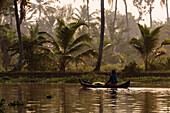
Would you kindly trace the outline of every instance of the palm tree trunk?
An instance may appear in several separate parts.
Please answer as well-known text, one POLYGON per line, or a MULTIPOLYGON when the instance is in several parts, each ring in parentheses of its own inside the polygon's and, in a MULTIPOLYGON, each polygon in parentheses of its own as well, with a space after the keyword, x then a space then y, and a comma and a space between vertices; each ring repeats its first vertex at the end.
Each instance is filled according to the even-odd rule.
MULTIPOLYGON (((90 22, 89 15, 89 0, 87 0, 87 14, 88 24, 88 26, 90 22)), ((88 33, 90 31, 88 27, 88 33)))
MULTIPOLYGON (((125 5, 126 18, 127 30, 129 28, 128 15, 127 9, 127 5, 126 0, 123 0, 125 5)), ((129 38, 129 29, 127 32, 127 38, 129 38)))
MULTIPOLYGON (((114 21, 113 21, 113 26, 115 28, 116 17, 117 18, 117 0, 115 0, 115 12, 114 12, 114 21)), ((116 31, 114 30, 114 32, 116 31)), ((113 35, 115 35, 113 34, 113 35)), ((115 37, 113 36, 113 37, 115 37)), ((114 40, 112 39, 112 40, 114 40)))
POLYGON ((150 12, 149 10, 150 16, 150 28, 152 28, 152 4, 150 4, 150 12))
POLYGON ((41 10, 40 5, 41 7, 41 2, 39 2, 39 15, 38 22, 40 25, 39 21, 40 23, 41 15, 41 10))
POLYGON ((168 0, 166 0, 166 4, 167 16, 167 23, 169 23, 169 17, 168 4, 168 0))
POLYGON ((100 40, 99 51, 97 63, 95 68, 94 71, 100 71, 101 62, 102 58, 103 47, 104 35, 104 27, 105 23, 104 10, 104 0, 101 0, 101 29, 100 40))
POLYGON ((16 23, 18 35, 19 41, 19 56, 18 63, 16 65, 16 70, 19 71, 22 69, 22 65, 23 53, 23 45, 21 35, 20 26, 20 22, 18 12, 17 0, 14 0, 15 11, 16 23))
POLYGON ((145 71, 148 71, 148 54, 146 54, 145 59, 144 63, 145 61, 145 71))
POLYGON ((87 15, 88 25, 90 23, 89 14, 89 0, 87 0, 87 15))

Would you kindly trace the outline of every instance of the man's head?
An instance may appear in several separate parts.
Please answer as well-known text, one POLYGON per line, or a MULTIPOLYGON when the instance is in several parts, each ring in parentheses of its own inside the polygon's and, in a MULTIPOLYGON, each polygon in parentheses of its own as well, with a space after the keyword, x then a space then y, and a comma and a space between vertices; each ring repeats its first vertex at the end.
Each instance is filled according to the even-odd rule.
POLYGON ((115 74, 116 73, 115 70, 112 70, 112 74, 115 74))

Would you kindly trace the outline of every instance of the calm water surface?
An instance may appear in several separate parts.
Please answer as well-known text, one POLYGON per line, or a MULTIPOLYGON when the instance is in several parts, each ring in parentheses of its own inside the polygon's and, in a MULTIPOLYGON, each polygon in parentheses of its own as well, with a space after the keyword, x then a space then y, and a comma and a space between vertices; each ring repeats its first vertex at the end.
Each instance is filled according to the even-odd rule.
POLYGON ((39 83, 24 83, 16 84, 4 83, 0 85, 0 99, 4 97, 7 101, 6 103, 16 100, 21 101, 25 101, 23 102, 27 104, 25 106, 17 107, 9 107, 7 104, 0 107, 7 113, 170 113, 170 86, 165 87, 160 85, 157 87, 136 87, 132 87, 132 86, 128 89, 120 89, 116 90, 104 89, 84 89, 78 84, 69 84, 39 83), (51 95, 55 98, 50 99, 46 99, 46 95, 51 95))

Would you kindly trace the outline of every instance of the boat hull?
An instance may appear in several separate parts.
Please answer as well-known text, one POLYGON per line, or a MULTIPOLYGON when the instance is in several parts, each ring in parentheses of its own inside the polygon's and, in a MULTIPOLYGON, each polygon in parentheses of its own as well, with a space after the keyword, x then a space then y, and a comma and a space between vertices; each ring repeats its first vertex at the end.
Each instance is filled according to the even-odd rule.
POLYGON ((128 88, 130 84, 130 81, 128 81, 122 84, 115 86, 99 85, 93 85, 92 83, 79 78, 79 80, 80 84, 84 87, 91 88, 128 88))

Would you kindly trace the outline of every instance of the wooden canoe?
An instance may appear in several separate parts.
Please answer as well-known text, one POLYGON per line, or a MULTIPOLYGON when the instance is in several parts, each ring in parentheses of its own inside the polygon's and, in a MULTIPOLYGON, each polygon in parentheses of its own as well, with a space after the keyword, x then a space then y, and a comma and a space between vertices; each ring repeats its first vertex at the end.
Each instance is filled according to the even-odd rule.
POLYGON ((115 86, 99 85, 93 85, 93 83, 89 82, 79 78, 79 80, 80 84, 84 87, 91 88, 128 88, 130 84, 130 81, 128 81, 122 84, 115 86))

